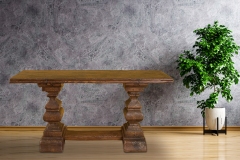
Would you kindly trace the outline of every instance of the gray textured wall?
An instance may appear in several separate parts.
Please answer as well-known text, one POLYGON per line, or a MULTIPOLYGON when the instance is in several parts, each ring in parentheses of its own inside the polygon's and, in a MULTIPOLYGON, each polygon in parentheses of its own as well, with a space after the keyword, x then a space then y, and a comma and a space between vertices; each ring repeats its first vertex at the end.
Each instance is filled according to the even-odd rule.
MULTIPOLYGON (((145 116, 142 125, 178 126, 202 126, 201 110, 196 108, 196 100, 201 100, 204 96, 189 97, 189 92, 182 84, 182 80, 177 70, 175 61, 184 49, 191 49, 196 37, 192 32, 197 28, 203 27, 216 20, 232 29, 236 42, 240 45, 240 0, 54 0, 0 0, 0 121, 0 125, 24 126, 29 125, 45 125, 42 116, 45 111, 44 107, 48 100, 45 93, 35 84, 9 84, 9 78, 22 70, 59 69, 100 69, 104 70, 139 69, 151 69, 162 70, 174 78, 175 82, 171 84, 159 84, 149 85, 141 95, 140 100, 143 106, 142 110, 145 116)), ((120 84, 66 84, 59 95, 65 109, 65 114, 62 120, 66 125, 122 125, 125 121, 122 113, 124 102, 128 97, 123 88, 120 84)), ((233 100, 230 104, 221 99, 219 105, 226 107, 226 113, 229 119, 229 125, 234 126, 240 125, 239 89, 240 84, 232 87, 233 100)), ((240 70, 240 56, 234 58, 237 69, 240 70)))

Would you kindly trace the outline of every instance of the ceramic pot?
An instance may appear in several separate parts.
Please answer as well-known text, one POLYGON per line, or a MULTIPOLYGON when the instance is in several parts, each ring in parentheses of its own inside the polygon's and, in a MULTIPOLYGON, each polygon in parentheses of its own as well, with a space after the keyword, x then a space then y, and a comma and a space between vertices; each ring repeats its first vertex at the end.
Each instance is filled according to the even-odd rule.
POLYGON ((217 130, 217 116, 218 118, 218 130, 221 130, 224 125, 225 121, 225 108, 215 108, 211 109, 207 108, 205 110, 206 123, 209 129, 212 130, 217 130))

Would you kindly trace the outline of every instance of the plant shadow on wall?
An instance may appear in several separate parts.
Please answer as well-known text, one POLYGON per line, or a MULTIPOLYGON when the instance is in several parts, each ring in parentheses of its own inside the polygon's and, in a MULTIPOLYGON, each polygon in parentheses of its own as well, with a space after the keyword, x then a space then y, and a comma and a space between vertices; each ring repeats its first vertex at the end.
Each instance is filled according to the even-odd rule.
POLYGON ((238 84, 240 76, 238 72, 234 67, 234 63, 232 59, 234 54, 238 54, 239 46, 235 43, 231 32, 228 28, 223 25, 219 25, 218 21, 215 21, 213 25, 208 24, 205 28, 196 29, 194 32, 198 37, 193 47, 193 51, 185 50, 183 54, 180 55, 177 61, 178 65, 177 69, 180 69, 180 74, 183 78, 183 85, 190 89, 190 96, 202 94, 205 92, 203 91, 211 90, 212 92, 206 100, 197 101, 197 108, 200 108, 202 116, 205 117, 205 109, 211 109, 215 108, 218 102, 218 98, 220 94, 228 101, 230 101, 233 99, 230 88, 233 83, 238 84))

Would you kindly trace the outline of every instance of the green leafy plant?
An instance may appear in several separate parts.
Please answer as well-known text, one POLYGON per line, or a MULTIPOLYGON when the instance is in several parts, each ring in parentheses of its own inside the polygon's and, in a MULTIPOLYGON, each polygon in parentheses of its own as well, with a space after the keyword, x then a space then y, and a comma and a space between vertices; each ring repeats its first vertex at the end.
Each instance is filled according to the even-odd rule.
POLYGON ((228 101, 230 101, 233 99, 230 88, 233 83, 237 84, 240 76, 238 72, 234 67, 234 63, 231 58, 236 54, 237 54, 240 47, 235 43, 231 32, 228 28, 223 25, 219 25, 217 20, 213 25, 208 24, 205 28, 196 29, 194 32, 198 37, 193 46, 193 51, 185 50, 179 57, 177 61, 178 65, 177 67, 180 71, 180 75, 184 77, 183 82, 184 86, 191 89, 190 95, 199 94, 203 93, 206 89, 210 89, 213 91, 206 100, 197 101, 197 108, 200 108, 202 116, 205 117, 205 108, 214 108, 218 101, 219 94, 228 101))

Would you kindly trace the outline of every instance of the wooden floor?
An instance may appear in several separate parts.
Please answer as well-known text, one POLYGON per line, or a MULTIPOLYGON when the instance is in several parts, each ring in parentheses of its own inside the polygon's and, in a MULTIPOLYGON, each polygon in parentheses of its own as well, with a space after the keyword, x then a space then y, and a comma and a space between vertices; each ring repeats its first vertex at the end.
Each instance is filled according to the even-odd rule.
POLYGON ((148 149, 147 153, 123 153, 122 141, 118 140, 102 141, 75 141, 67 140, 65 144, 64 153, 39 153, 39 141, 43 131, 0 131, 0 160, 16 159, 21 160, 52 159, 63 160, 70 160, 74 159, 83 160, 107 160, 105 159, 114 160, 165 160, 193 160, 197 159, 212 160, 240 160, 240 131, 229 131, 227 135, 221 134, 218 136, 213 136, 210 134, 202 135, 202 131, 179 131, 175 132, 171 131, 145 131, 144 133, 147 141, 148 149))

